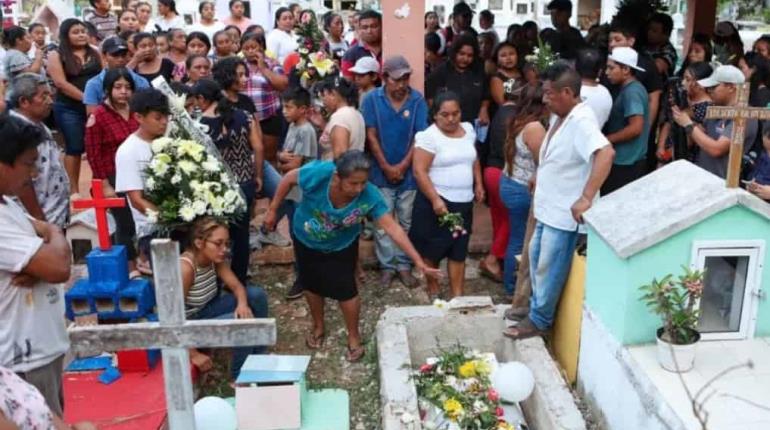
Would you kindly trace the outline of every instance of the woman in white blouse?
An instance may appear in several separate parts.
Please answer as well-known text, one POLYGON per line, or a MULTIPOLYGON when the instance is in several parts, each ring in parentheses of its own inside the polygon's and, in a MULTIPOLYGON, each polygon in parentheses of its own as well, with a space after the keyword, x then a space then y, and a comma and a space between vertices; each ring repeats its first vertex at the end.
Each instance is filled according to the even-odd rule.
POLYGON ((290 9, 285 7, 280 7, 275 14, 275 28, 268 34, 266 42, 267 46, 267 50, 271 52, 281 64, 287 56, 297 50, 298 44, 295 36, 292 31, 294 26, 294 16, 290 9))
MULTIPOLYGON (((475 148, 476 137, 472 124, 461 122, 461 111, 459 95, 446 90, 435 97, 432 109, 434 124, 424 131, 416 134, 413 161, 413 171, 419 190, 414 202, 410 238, 427 265, 436 268, 442 259, 447 257, 451 297, 463 295, 465 264, 471 230, 474 198, 479 202, 485 198, 480 165, 475 148), (450 226, 441 224, 441 217, 449 213, 462 215, 462 223, 454 232, 450 226)), ((428 292, 432 299, 440 294, 438 280, 427 279, 428 292)))
POLYGON ((156 22, 156 26, 162 31, 166 32, 172 29, 183 29, 185 26, 184 18, 177 12, 175 0, 158 0, 158 11, 159 17, 156 22))

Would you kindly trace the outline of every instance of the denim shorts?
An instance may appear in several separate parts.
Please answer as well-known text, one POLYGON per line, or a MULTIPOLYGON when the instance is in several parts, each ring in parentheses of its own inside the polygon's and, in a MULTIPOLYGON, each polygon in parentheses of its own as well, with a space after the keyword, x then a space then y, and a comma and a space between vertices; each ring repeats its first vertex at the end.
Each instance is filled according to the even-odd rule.
POLYGON ((77 156, 82 155, 85 151, 84 138, 87 116, 83 106, 75 106, 67 103, 55 102, 53 106, 53 110, 55 121, 59 131, 62 133, 65 143, 65 155, 77 156))

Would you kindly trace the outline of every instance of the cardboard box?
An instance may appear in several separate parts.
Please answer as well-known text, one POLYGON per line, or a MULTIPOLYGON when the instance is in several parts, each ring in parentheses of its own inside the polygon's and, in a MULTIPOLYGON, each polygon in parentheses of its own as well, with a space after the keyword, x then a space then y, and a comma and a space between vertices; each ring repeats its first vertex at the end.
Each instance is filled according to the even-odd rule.
POLYGON ((236 381, 235 396, 235 405, 239 430, 295 430, 302 428, 302 417, 301 410, 303 400, 306 396, 305 374, 311 356, 250 355, 244 364, 236 381))

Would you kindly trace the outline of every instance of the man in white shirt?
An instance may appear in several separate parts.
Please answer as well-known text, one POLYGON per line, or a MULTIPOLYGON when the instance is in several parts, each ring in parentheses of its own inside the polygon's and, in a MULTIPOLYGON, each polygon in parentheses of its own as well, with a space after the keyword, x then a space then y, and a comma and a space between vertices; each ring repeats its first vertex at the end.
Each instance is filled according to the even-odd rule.
POLYGON ((569 272, 583 213, 590 208, 610 170, 614 156, 614 151, 608 140, 603 136, 591 108, 580 100, 581 77, 566 61, 557 61, 544 72, 544 101, 553 115, 547 135, 541 147, 533 203, 533 209, 536 225, 529 247, 529 252, 532 293, 529 313, 515 326, 503 332, 508 338, 519 339, 540 335, 552 327, 556 308, 569 272))
POLYGON ((42 393, 52 412, 58 416, 62 415, 62 387, 63 357, 69 346, 64 317, 63 283, 69 279, 71 259, 70 249, 62 230, 57 226, 32 218, 11 198, 29 185, 33 178, 38 154, 37 147, 45 138, 40 128, 18 117, 3 115, 0 119, 0 157, 0 228, 0 366, 13 370, 42 393))
POLYGON ((603 67, 602 59, 598 51, 592 48, 587 48, 578 51, 575 65, 576 71, 580 74, 582 81, 580 96, 581 100, 591 108, 595 115, 600 129, 603 128, 609 117, 613 104, 613 99, 608 89, 598 82, 599 75, 603 67))

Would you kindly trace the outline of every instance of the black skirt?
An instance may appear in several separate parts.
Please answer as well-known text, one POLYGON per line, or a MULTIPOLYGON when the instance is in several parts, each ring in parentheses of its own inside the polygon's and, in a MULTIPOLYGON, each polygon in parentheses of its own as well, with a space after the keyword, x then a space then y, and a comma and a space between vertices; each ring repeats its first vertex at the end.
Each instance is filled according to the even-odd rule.
POLYGON ((467 234, 455 238, 447 226, 440 225, 438 217, 433 210, 431 202, 418 190, 413 206, 412 221, 409 233, 409 237, 416 249, 422 257, 436 263, 445 258, 459 262, 465 261, 467 254, 473 219, 473 202, 460 203, 450 202, 442 197, 449 212, 459 212, 463 218, 463 224, 467 234))
POLYGON ((355 277, 356 264, 358 257, 358 240, 354 240, 349 246, 338 251, 328 252, 319 251, 308 247, 299 240, 293 240, 298 269, 299 282, 304 289, 321 296, 340 301, 345 301, 355 298, 358 294, 355 277))

